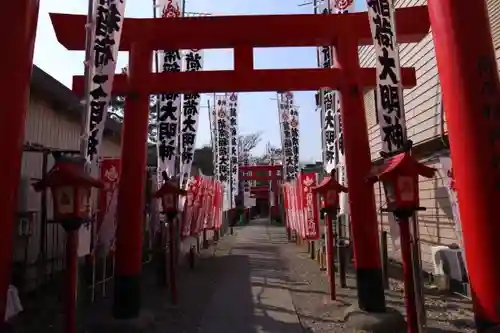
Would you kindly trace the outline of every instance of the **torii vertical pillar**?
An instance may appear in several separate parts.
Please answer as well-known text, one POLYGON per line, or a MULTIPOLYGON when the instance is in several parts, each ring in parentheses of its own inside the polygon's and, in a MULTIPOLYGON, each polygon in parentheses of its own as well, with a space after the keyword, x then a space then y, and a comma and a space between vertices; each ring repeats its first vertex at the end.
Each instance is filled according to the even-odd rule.
POLYGON ((117 206, 117 215, 118 221, 116 235, 116 257, 113 312, 113 316, 118 319, 129 319, 139 317, 141 306, 142 239, 143 235, 145 198, 144 189, 147 177, 146 172, 147 144, 149 113, 149 91, 144 89, 144 83, 151 71, 152 51, 140 43, 136 43, 131 46, 128 77, 131 92, 126 96, 122 140, 121 163, 122 163, 117 206))
POLYGON ((340 87, 340 95, 343 133, 345 145, 346 170, 349 181, 349 196, 351 216, 353 245, 358 293, 358 304, 360 309, 370 312, 385 312, 386 308, 381 260, 379 254, 378 227, 373 185, 366 181, 372 166, 364 105, 363 92, 359 82, 360 73, 357 41, 347 38, 340 38, 335 48, 337 55, 337 64, 344 72, 347 79, 340 87))
POLYGON ((429 0, 428 5, 447 122, 456 187, 459 199, 459 205, 466 259, 474 306, 477 332, 487 332, 493 327, 500 326, 500 267, 497 260, 500 249, 500 224, 498 220, 498 204, 500 200, 500 85, 485 0, 429 0))
POLYGON ((2 103, 0 110, 0 150, 5 159, 0 165, 0 184, 2 184, 2 193, 0 201, 0 221, 1 225, 0 244, 0 327, 5 315, 6 296, 10 279, 14 226, 16 220, 17 200, 17 194, 19 185, 25 122, 30 96, 30 79, 32 71, 34 47, 39 7, 39 0, 17 0, 3 3, 0 18, 0 39, 5 48, 0 54, 0 99, 2 103))

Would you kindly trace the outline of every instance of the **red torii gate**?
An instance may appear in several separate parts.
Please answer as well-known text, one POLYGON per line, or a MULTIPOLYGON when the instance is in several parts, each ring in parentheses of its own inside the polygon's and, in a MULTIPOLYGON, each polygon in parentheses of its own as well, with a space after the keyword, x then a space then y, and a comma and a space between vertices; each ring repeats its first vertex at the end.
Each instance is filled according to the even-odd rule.
POLYGON ((283 165, 246 165, 244 166, 239 166, 239 180, 245 181, 258 180, 282 180, 283 165), (257 175, 258 172, 268 173, 263 175, 257 175))
MULTIPOLYGON (((359 69, 357 46, 371 44, 366 13, 341 15, 295 15, 252 17, 159 19, 126 19, 121 50, 131 50, 129 87, 124 76, 118 76, 115 93, 128 92, 125 121, 133 126, 126 126, 123 135, 123 154, 127 176, 120 192, 120 265, 117 269, 118 285, 128 284, 126 301, 138 296, 138 288, 133 286, 140 271, 137 253, 131 257, 132 266, 127 267, 123 258, 129 253, 124 247, 128 239, 134 251, 140 252, 141 198, 134 202, 135 194, 127 195, 126 190, 142 192, 145 145, 137 139, 146 138, 147 110, 147 95, 164 91, 207 91, 295 90, 329 87, 341 90, 343 121, 346 148, 347 172, 350 182, 350 193, 360 306, 370 312, 384 309, 383 291, 379 279, 380 264, 377 253, 376 222, 372 189, 363 182, 369 170, 370 160, 361 88, 374 86, 373 70, 359 69), (235 71, 219 71, 211 73, 150 74, 151 50, 174 48, 214 48, 235 46, 235 71), (251 47, 313 45, 335 45, 340 69, 328 70, 253 70, 251 47), (161 31, 175 31, 175 35, 160 34, 161 31), (248 25, 253 29, 236 29, 248 25), (130 228, 131 233, 124 232, 124 227, 130 228), (139 230, 135 238, 130 235, 139 230)), ((485 0, 428 0, 445 105, 449 107, 447 114, 457 187, 459 194, 469 276, 475 293, 476 321, 480 332, 499 324, 498 303, 500 299, 500 266, 494 264, 499 248, 498 237, 500 225, 496 223, 498 211, 496 204, 500 198, 497 183, 489 181, 500 176, 495 142, 498 124, 497 110, 500 103, 500 86, 488 22, 485 0)), ((0 236, 0 318, 4 315, 7 286, 10 282, 10 267, 17 192, 20 173, 24 127, 28 104, 39 0, 17 0, 4 3, 0 16, 0 38, 9 51, 0 53, 0 98, 4 106, 0 109, 0 150, 7 160, 0 164, 0 182, 3 188, 0 203, 0 220, 3 224, 0 236)), ((428 31, 429 19, 424 7, 397 9, 398 42, 418 41, 428 31)), ((74 50, 83 50, 84 17, 60 16, 54 18, 60 41, 74 50)), ((415 83, 414 74, 403 69, 403 77, 408 87, 415 83)), ((138 306, 129 303, 128 316, 137 316, 138 306)))
MULTIPOLYGON (((120 50, 129 52, 129 74, 117 74, 114 79, 113 94, 126 96, 122 143, 122 173, 118 197, 117 213, 115 294, 113 314, 118 318, 128 318, 140 314, 140 288, 143 212, 142 188, 145 180, 146 146, 150 95, 168 92, 184 93, 189 92, 252 91, 316 90, 326 87, 341 91, 341 99, 347 175, 350 182, 351 214, 360 308, 370 312, 385 312, 385 300, 379 251, 377 218, 372 185, 364 181, 371 168, 371 161, 362 90, 376 86, 375 69, 359 67, 358 46, 373 44, 366 12, 341 15, 277 15, 255 16, 200 17, 161 19, 124 19, 120 50), (301 69, 255 70, 253 63, 253 47, 335 45, 338 69, 301 69), (173 49, 208 49, 213 48, 234 48, 234 71, 171 72, 151 73, 152 50, 173 49), (175 31, 175 34, 160 34, 159 31, 175 31), (233 29, 229 27, 252 27, 252 29, 233 29)), ((426 7, 400 8, 396 13, 397 43, 419 42, 429 32, 429 19, 426 7)), ((86 15, 50 14, 58 41, 69 50, 80 51, 85 49, 85 35, 83 27, 86 22, 86 15)), ((414 69, 402 69, 402 80, 406 87, 416 86, 414 69)), ((74 90, 79 96, 83 94, 84 77, 74 77, 74 90)))
MULTIPOLYGON (((278 197, 279 199, 279 182, 283 180, 283 165, 250 165, 246 166, 239 166, 239 179, 243 181, 248 180, 266 180, 271 181, 271 189, 273 190, 274 198, 274 206, 270 207, 272 210, 272 216, 278 216, 279 214, 278 197), (267 173, 263 175, 256 175, 260 172, 267 173)), ((266 198, 265 191, 267 191, 267 197, 269 197, 269 187, 261 187, 258 191, 255 187, 251 189, 251 193, 255 194, 258 192, 257 196, 266 198)))
MULTIPOLYGON (((354 60, 345 54, 350 63, 356 63, 356 77, 349 80, 364 88, 373 88, 376 84, 376 75, 375 68, 359 68, 357 57, 352 46, 373 44, 366 13, 356 13, 347 15, 286 15, 240 16, 170 18, 166 20, 141 19, 127 18, 124 22, 119 51, 133 51, 134 47, 141 50, 132 53, 161 49, 167 45, 171 49, 193 49, 234 48, 234 70, 201 71, 197 72, 173 72, 152 73, 148 71, 141 87, 133 87, 131 77, 133 69, 129 68, 129 74, 118 74, 114 76, 113 93, 123 95, 142 92, 153 94, 165 92, 203 92, 210 93, 224 91, 248 92, 253 91, 284 91, 315 90, 326 87, 338 89, 349 75, 337 68, 289 69, 272 69, 254 70, 253 65, 253 47, 313 46, 335 44, 342 40, 343 50, 355 56, 354 60), (234 26, 249 26, 254 28, 249 30, 227 29, 234 26), (159 34, 154 31, 175 31, 175 34, 159 34)), ((85 44, 85 31, 78 28, 85 25, 86 17, 82 15, 58 14, 50 14, 58 41, 70 51, 81 51, 85 44)), ((427 11, 424 7, 403 8, 397 11, 398 43, 407 43, 419 41, 428 30, 429 24, 427 11)), ((415 86, 416 81, 414 68, 402 68, 402 80, 407 88, 415 86)), ((85 84, 83 76, 75 76, 73 80, 73 91, 79 95, 83 94, 85 84)), ((349 71, 354 69, 347 65, 349 71)))

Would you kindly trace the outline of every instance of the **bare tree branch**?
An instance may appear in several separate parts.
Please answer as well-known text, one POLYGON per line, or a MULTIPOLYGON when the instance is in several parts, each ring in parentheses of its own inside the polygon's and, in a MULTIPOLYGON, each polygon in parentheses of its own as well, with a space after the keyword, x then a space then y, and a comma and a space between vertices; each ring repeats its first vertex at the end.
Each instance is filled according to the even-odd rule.
MULTIPOLYGON (((108 117, 120 123, 123 123, 124 111, 125 102, 125 98, 121 96, 111 96, 110 103, 108 109, 108 117)), ((148 143, 155 143, 156 141, 157 130, 156 126, 157 110, 156 104, 157 100, 156 96, 151 96, 150 103, 149 121, 148 130, 149 133, 148 138, 148 143)))
POLYGON ((262 138, 262 132, 257 132, 252 134, 240 135, 238 137, 238 143, 242 151, 249 153, 261 142, 262 138))

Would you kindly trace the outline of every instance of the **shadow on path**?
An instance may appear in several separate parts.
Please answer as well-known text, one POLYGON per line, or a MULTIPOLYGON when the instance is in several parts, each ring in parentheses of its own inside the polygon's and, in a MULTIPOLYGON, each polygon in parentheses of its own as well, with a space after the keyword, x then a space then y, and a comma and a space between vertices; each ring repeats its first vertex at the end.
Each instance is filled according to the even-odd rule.
POLYGON ((200 333, 236 332, 241 333, 302 333, 303 330, 293 304, 288 285, 286 270, 277 244, 273 244, 266 226, 260 223, 237 229, 236 241, 228 257, 234 260, 231 266, 226 272, 204 314, 201 324, 200 333))

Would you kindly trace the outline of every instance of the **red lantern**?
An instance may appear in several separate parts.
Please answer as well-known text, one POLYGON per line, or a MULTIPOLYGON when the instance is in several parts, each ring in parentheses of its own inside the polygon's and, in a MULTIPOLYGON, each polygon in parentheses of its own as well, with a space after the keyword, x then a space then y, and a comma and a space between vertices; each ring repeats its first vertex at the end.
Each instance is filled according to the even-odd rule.
POLYGON ((58 157, 54 166, 45 177, 34 185, 35 191, 41 191, 50 188, 52 193, 54 206, 54 217, 56 221, 61 224, 67 234, 65 247, 66 257, 65 326, 65 332, 76 332, 76 302, 78 255, 78 231, 83 223, 91 221, 90 210, 90 196, 92 187, 103 188, 104 186, 103 182, 95 179, 86 174, 84 170, 85 160, 81 158, 58 157))
POLYGON ((336 214, 339 207, 339 193, 342 192, 348 193, 348 189, 337 182, 335 173, 335 170, 331 170, 330 176, 324 178, 320 184, 312 189, 314 194, 319 194, 324 204, 324 209, 327 213, 332 214, 336 214))
POLYGON ((180 189, 174 182, 170 180, 166 180, 159 190, 155 192, 154 197, 161 198, 164 212, 168 219, 172 220, 177 216, 178 210, 179 195, 183 196, 187 195, 187 191, 180 189))
MULTIPOLYGON (((387 199, 387 207, 386 211, 392 212, 398 222, 400 231, 401 256, 403 263, 403 270, 404 288, 408 327, 408 332, 418 332, 418 316, 415 290, 414 271, 414 256, 412 256, 412 244, 416 244, 416 239, 412 237, 410 230, 410 218, 416 210, 425 210, 425 208, 419 207, 419 200, 418 177, 421 176, 428 178, 432 178, 436 170, 420 163, 414 159, 410 153, 411 145, 411 141, 409 141, 406 147, 407 151, 398 154, 392 157, 382 156, 386 158, 383 165, 372 170, 369 180, 374 182, 379 181, 383 182, 384 187, 387 199)), ((418 227, 414 218, 413 227, 416 231, 418 227)))
POLYGON ((84 161, 78 159, 60 158, 55 165, 43 179, 33 185, 36 191, 41 191, 49 187, 52 193, 54 206, 54 219, 61 224, 66 231, 78 229, 84 221, 90 220, 90 196, 92 187, 103 188, 104 183, 91 177, 84 172, 84 161))
POLYGON ((383 165, 372 170, 370 180, 375 182, 379 180, 383 182, 385 192, 387 200, 387 211, 396 212, 404 212, 412 213, 419 207, 419 196, 418 179, 419 175, 428 178, 432 178, 436 170, 420 163, 413 158, 409 152, 403 152, 391 158, 387 159, 383 165))

